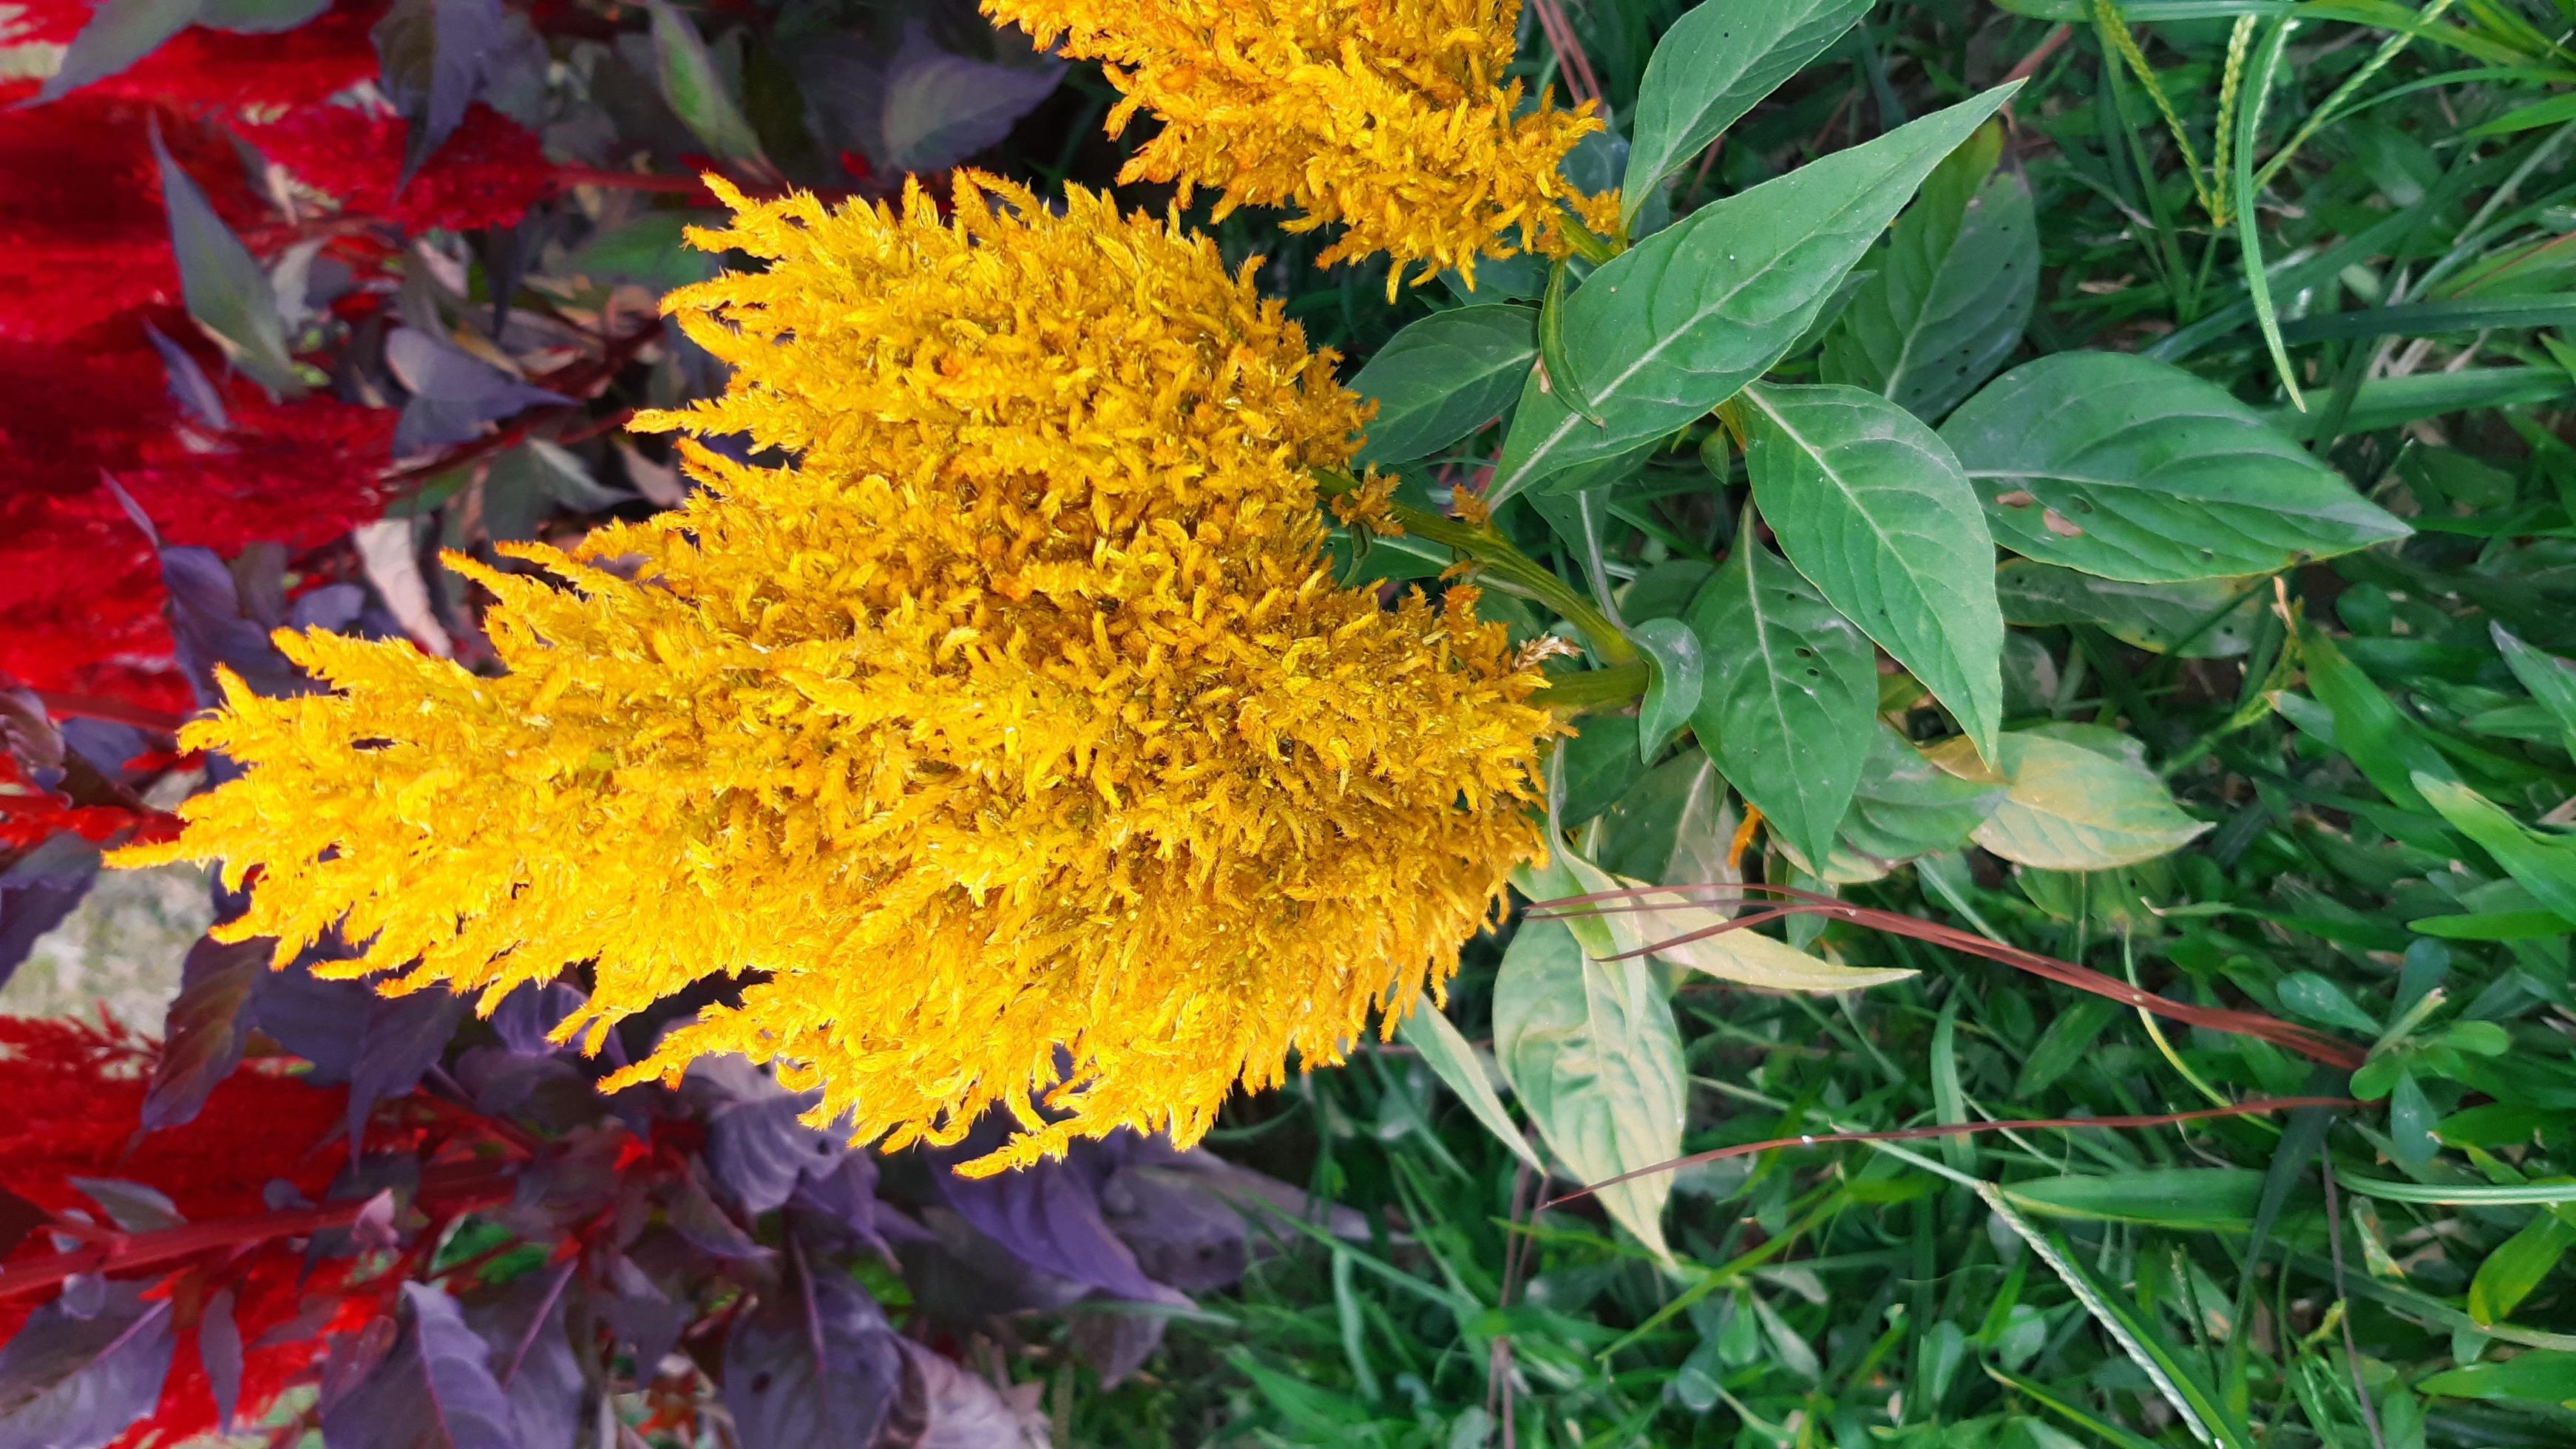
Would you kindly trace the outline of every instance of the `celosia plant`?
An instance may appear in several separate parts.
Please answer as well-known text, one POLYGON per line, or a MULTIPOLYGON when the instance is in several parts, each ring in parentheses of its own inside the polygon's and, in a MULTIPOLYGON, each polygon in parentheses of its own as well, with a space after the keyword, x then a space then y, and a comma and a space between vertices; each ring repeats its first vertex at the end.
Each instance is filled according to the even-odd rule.
POLYGON ((1325 264, 1385 253, 1394 261, 1389 295, 1409 265, 1422 264, 1417 281, 1454 267, 1472 287, 1478 257, 1504 258, 1525 250, 1560 258, 1569 251, 1568 207, 1593 231, 1610 231, 1619 209, 1615 193, 1586 197, 1562 177, 1559 164, 1579 139, 1602 128, 1590 102, 1571 111, 1554 109, 1544 96, 1526 109, 1521 85, 1501 79, 1514 57, 1519 0, 1025 0, 984 0, 985 11, 1078 58, 1100 60, 1124 98, 1107 119, 1115 136, 1142 110, 1159 117, 1163 128, 1129 160, 1119 179, 1179 182, 1184 205, 1197 185, 1220 190, 1219 219, 1241 204, 1295 206, 1291 232, 1337 223, 1344 231, 1319 258, 1325 264))
POLYGON ((741 437, 798 461, 751 467, 683 442, 704 492, 670 515, 596 531, 574 552, 511 548, 568 587, 452 559, 496 598, 486 622, 505 672, 486 679, 401 645, 281 634, 280 647, 337 692, 264 700, 241 686, 185 739, 246 765, 246 776, 188 803, 180 842, 125 852, 123 864, 222 858, 230 881, 261 876, 231 939, 275 935, 282 960, 342 924, 364 952, 338 970, 497 995, 591 961, 597 989, 560 1033, 591 1032, 716 973, 762 973, 615 1081, 674 1076, 710 1052, 771 1060, 862 1140, 954 1142, 998 1103, 1025 1131, 976 1167, 991 1172, 1127 1126, 1195 1142, 1234 1083, 1276 1084, 1289 1057, 1332 1063, 1377 1010, 1393 1025, 1501 900, 1508 870, 1541 850, 1526 810, 1549 717, 1469 588, 1390 609, 1331 580, 1311 469, 1347 466, 1365 413, 1320 352, 1208 240, 1075 187, 1059 216, 1018 186, 964 175, 948 222, 918 186, 894 209, 727 196, 735 221, 691 239, 770 264, 676 292, 665 306, 735 373, 722 398, 639 418, 639 427, 741 437))

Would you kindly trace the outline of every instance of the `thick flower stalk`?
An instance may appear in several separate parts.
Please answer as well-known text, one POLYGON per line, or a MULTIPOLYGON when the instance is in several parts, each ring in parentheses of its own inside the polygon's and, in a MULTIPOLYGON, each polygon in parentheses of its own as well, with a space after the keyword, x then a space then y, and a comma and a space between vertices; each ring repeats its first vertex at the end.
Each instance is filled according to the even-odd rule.
POLYGON ((1514 54, 1520 0, 984 0, 985 12, 1076 58, 1100 60, 1124 98, 1108 118, 1114 136, 1142 109, 1160 118, 1163 127, 1128 163, 1119 180, 1179 182, 1184 206, 1195 186, 1220 190, 1219 218, 1243 203, 1295 207, 1291 232, 1337 223, 1344 231, 1319 260, 1327 264, 1386 252, 1394 262, 1389 295, 1408 267, 1420 263, 1419 281, 1455 267, 1472 286, 1477 260, 1533 251, 1555 258, 1568 253, 1567 206, 1598 233, 1615 223, 1616 193, 1585 197, 1562 177, 1559 164, 1582 135, 1602 129, 1589 103, 1570 112, 1553 108, 1544 97, 1525 109, 1519 82, 1502 83, 1514 54))
POLYGON ((675 512, 594 532, 575 553, 512 547, 553 580, 451 561, 493 594, 487 625, 505 673, 483 678, 399 644, 288 633, 278 643, 333 692, 268 700, 241 688, 185 738, 246 765, 244 777, 188 803, 180 842, 124 853, 125 863, 220 857, 235 882, 260 868, 250 910, 223 933, 276 936, 281 960, 339 924, 363 949, 342 974, 389 973, 388 991, 442 984, 483 998, 591 962, 593 997, 561 1031, 588 1038, 709 976, 742 975, 739 998, 676 1028, 620 1082, 677 1077, 696 1056, 736 1052, 769 1062, 863 1141, 953 1143, 997 1103, 1024 1131, 977 1167, 997 1171, 1123 1126, 1197 1140, 1232 1086, 1279 1083, 1288 1057, 1330 1064, 1378 1011, 1391 1022, 1454 970, 1457 948, 1502 902, 1507 871, 1542 848, 1530 815, 1537 744, 1552 728, 1498 626, 1477 621, 1468 588, 1390 608, 1331 581, 1311 469, 1347 466, 1364 410, 1295 326, 1204 238, 1075 188, 1060 215, 1014 185, 963 176, 948 222, 917 185, 894 210, 726 195, 736 218, 692 240, 769 264, 674 293, 665 306, 735 373, 724 395, 638 422, 794 457, 760 467, 681 441, 702 491, 675 512))

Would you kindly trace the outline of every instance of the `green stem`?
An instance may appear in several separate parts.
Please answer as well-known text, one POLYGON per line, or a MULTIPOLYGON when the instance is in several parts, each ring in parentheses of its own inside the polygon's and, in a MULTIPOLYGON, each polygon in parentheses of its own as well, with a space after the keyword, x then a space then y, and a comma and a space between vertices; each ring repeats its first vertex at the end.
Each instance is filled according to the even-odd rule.
POLYGON ((1533 698, 1533 702, 1562 713, 1572 714, 1627 705, 1641 696, 1649 680, 1648 666, 1641 661, 1608 668, 1573 672, 1555 677, 1533 698))
POLYGON ((1560 206, 1560 223, 1564 237, 1575 254, 1597 267, 1611 260, 1624 250, 1624 241, 1603 237, 1592 231, 1568 208, 1560 206))
MULTIPOLYGON (((1613 667, 1640 663, 1641 656, 1607 614, 1544 566, 1519 551, 1497 531, 1399 503, 1390 503, 1388 513, 1408 534, 1443 545, 1470 561, 1477 572, 1542 604, 1576 626, 1602 663, 1613 667)), ((1354 493, 1361 485, 1346 473, 1320 468, 1310 470, 1322 495, 1329 498, 1354 493)))

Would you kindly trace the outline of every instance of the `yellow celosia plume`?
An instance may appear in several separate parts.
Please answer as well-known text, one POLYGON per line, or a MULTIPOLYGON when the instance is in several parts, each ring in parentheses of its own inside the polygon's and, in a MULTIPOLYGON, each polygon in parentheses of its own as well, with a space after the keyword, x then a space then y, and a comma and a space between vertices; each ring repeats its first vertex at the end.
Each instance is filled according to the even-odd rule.
POLYGON ((1184 206, 1196 185, 1221 190, 1220 218, 1239 204, 1293 206, 1304 214, 1286 224, 1294 232, 1336 223, 1345 230, 1320 259, 1324 264, 1385 252, 1395 261, 1389 295, 1409 265, 1422 264, 1417 281, 1456 267, 1472 286, 1477 259, 1534 251, 1557 258, 1568 252, 1563 206, 1572 205, 1596 233, 1616 224, 1617 195, 1583 196, 1560 176, 1560 162, 1582 135, 1602 129, 1589 104, 1569 112, 1540 103, 1523 110, 1520 83, 1501 84, 1514 55, 1519 0, 983 0, 985 12, 1076 58, 1100 60, 1125 98, 1108 119, 1113 136, 1142 108, 1160 118, 1163 127, 1129 162, 1119 179, 1179 182, 1184 206))
POLYGON ((228 679, 226 704, 185 736, 244 765, 243 776, 187 803, 178 842, 123 852, 120 865, 221 858, 233 883, 258 867, 249 911, 218 934, 277 937, 281 961, 336 926, 364 950, 334 972, 497 995, 589 962, 596 991, 566 1035, 603 1029, 709 976, 746 973, 738 1003, 704 1011, 613 1083, 678 1075, 695 1056, 733 1051, 771 1062, 864 1140, 953 1142, 997 1103, 1024 1131, 977 1167, 997 1171, 1123 1126, 1198 1139, 1232 1086, 1280 1082, 1288 1055, 1331 1063, 1377 1011, 1393 1016, 1454 971, 1457 948, 1502 900, 1506 872, 1541 849, 1527 806, 1548 717, 1468 588, 1390 608, 1331 582, 1309 467, 1347 465, 1364 411, 1294 325, 1205 239, 1075 188, 1059 216, 1017 186, 964 177, 948 223, 917 187, 901 209, 740 198, 732 225, 691 239, 769 263, 674 293, 665 307, 735 373, 723 397, 638 419, 639 427, 741 437, 796 461, 757 468, 681 442, 702 491, 672 513, 596 531, 571 555, 533 544, 504 550, 542 574, 449 561, 493 594, 486 621, 503 672, 484 677, 397 643, 281 633, 278 644, 333 692, 269 700, 228 679))

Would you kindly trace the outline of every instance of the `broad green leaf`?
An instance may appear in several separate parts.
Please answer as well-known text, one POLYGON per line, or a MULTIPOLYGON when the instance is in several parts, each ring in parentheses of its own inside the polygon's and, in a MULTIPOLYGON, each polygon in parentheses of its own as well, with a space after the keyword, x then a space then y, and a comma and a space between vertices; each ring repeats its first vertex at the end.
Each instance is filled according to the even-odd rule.
POLYGON ((2022 1064, 2013 1084, 2012 1097, 2022 1101, 2034 1101, 2090 1055, 2103 1033, 2125 1010, 2121 1005, 2100 997, 2087 996, 2057 1012, 2022 1064))
POLYGON ((2467 1293, 2467 1308, 2472 1317, 2485 1324, 2503 1320, 2549 1276, 2570 1248, 2576 1246, 2576 1226, 2554 1212, 2545 1210, 2486 1256, 2474 1274, 2467 1293))
POLYGON ((1723 807, 1727 789, 1703 751, 1684 749, 1643 777, 1601 816, 1602 841, 1592 855, 1605 870, 1656 884, 1704 884, 1724 878, 1724 859, 1734 825, 1732 813, 1723 807))
POLYGON ((1560 823, 1571 828, 1596 816, 1624 795, 1645 771, 1638 743, 1637 719, 1630 715, 1595 714, 1576 721, 1577 734, 1559 744, 1555 766, 1565 784, 1560 823))
POLYGON ((727 86, 712 55, 691 21, 667 0, 645 0, 651 16, 651 33, 661 90, 672 110, 718 161, 766 167, 767 163, 755 131, 727 86))
POLYGON ((1537 355, 1535 308, 1510 304, 1475 304, 1439 312, 1409 324, 1379 349, 1349 382, 1355 392, 1378 403, 1378 412, 1367 428, 1359 462, 1385 464, 1424 457, 1463 438, 1507 409, 1518 395, 1537 355))
POLYGON ((1973 493, 1946 444, 1923 422, 1876 394, 1845 387, 1754 387, 1746 388, 1747 466, 1757 504, 1789 559, 1843 615, 1861 628, 1950 709, 1981 750, 1992 748, 2002 713, 2001 654, 2005 630, 1993 583, 1994 547, 1973 493))
POLYGON ((2153 585, 2116 580, 2017 558, 1997 571, 1996 587, 2006 622, 2025 627, 2088 622, 2135 648, 2187 658, 2234 658, 2248 652, 2265 602, 2259 593, 2247 597, 2251 580, 2222 578, 2153 585))
POLYGON ((2025 730, 2003 734, 1994 772, 1985 771, 1964 737, 1947 740, 1927 753, 1936 764, 1965 780, 1984 781, 2001 775, 2007 796, 1972 837, 1996 855, 2027 865, 2056 870, 2095 870, 2130 864, 2171 853, 2211 828, 2182 813, 2156 775, 2138 763, 2040 732, 2025 730))
POLYGON ((2420 1394, 2440 1397, 2576 1405, 2576 1353, 2532 1349, 2500 1361, 2482 1362, 2434 1374, 2413 1385, 2420 1394))
POLYGON ((1661 184, 1739 118, 1839 38, 1870 6, 1871 0, 1705 0, 1676 21, 1658 43, 1640 83, 1631 126, 1632 139, 1622 191, 1622 222, 1630 223, 1661 184))
POLYGON ((2059 1217, 2136 1223, 2187 1230, 2250 1230, 2262 1190, 2263 1173, 2247 1168, 2159 1168, 2101 1174, 2032 1179, 2004 1185, 2001 1192, 2023 1210, 2059 1217))
POLYGON ((2261 574, 2403 537, 2408 527, 2361 497, 2338 475, 2217 386, 2168 365, 2129 354, 2074 352, 2048 357, 2008 372, 1957 409, 1941 430, 1984 499, 1998 541, 2027 557, 2111 578, 2156 583, 2261 574))
POLYGON ((1466 1105, 1478 1121, 1542 1177, 1547 1169, 1508 1115, 1482 1061, 1466 1038, 1426 996, 1420 999, 1398 1029, 1399 1039, 1414 1049, 1435 1074, 1466 1105))
POLYGON ((1927 172, 2017 88, 2006 85, 1699 210, 1601 266, 1566 302, 1563 337, 1605 426, 1587 422, 1532 379, 1525 385, 1489 497, 1498 502, 1583 463, 1632 453, 1705 414, 1769 368, 1801 335, 1927 172))
POLYGON ((2276 988, 2281 1007, 2311 1020, 2348 1028, 2359 1033, 2376 1034, 2380 1028, 2379 1022, 2352 1002, 2339 986, 2317 973, 2300 971, 2283 978, 2276 988))
POLYGON ((2564 918, 2576 921, 2576 836, 2545 835, 2525 827, 2499 807, 2458 781, 2417 771, 2410 778, 2415 789, 2449 823, 2487 851, 2505 871, 2547 909, 2564 918))
POLYGON ((64 53, 54 74, 46 78, 36 98, 40 102, 52 101, 79 88, 128 69, 199 18, 201 0, 107 0, 93 11, 64 53))
POLYGON ((1692 718, 1694 731, 1726 779, 1810 860, 1824 859, 1857 785, 1875 712, 1876 678, 1871 651, 1858 630, 1819 595, 1809 580, 1747 536, 1695 600, 1686 620, 1701 642, 1705 665, 1701 696, 1692 718))
MULTIPOLYGON (((1681 1156, 1686 1071, 1671 1009, 1645 960, 1599 961, 1586 954, 1565 922, 1523 921, 1506 951, 1495 980, 1493 1013, 1497 1062, 1551 1150, 1573 1176, 1591 1184, 1681 1156)), ((1670 1259, 1660 1219, 1673 1187, 1670 1173, 1657 1173, 1601 1191, 1603 1208, 1660 1259, 1670 1259)))
POLYGON ((1909 740, 1882 722, 1873 727, 1868 755, 1824 878, 1837 885, 1879 878, 1898 865, 1926 854, 1962 847, 2006 796, 2002 783, 1963 779, 1935 766, 1909 740))
POLYGON ((2018 166, 1995 171, 2002 144, 2002 127, 1991 121, 1932 172, 1916 202, 1898 219, 1871 281, 1861 289, 1828 339, 1821 361, 1821 378, 1878 392, 1927 422, 1937 420, 1988 381, 2019 344, 2036 301, 2040 261, 2032 192, 2018 166))
POLYGON ((594 234, 562 264, 566 272, 599 281, 631 281, 661 292, 712 277, 721 265, 720 258, 687 245, 682 235, 685 227, 706 225, 715 220, 714 213, 689 211, 653 211, 594 234))
POLYGON ((1703 653, 1697 635, 1680 619, 1660 618, 1643 621, 1630 631, 1631 639, 1652 667, 1639 712, 1639 742, 1642 758, 1651 761, 1675 732, 1688 723, 1702 693, 1704 677, 1703 653))
POLYGON ((294 368, 271 280, 239 239, 225 225, 194 181, 171 157, 155 130, 152 137, 185 302, 190 315, 221 343, 234 364, 270 391, 293 398, 305 390, 294 368))

